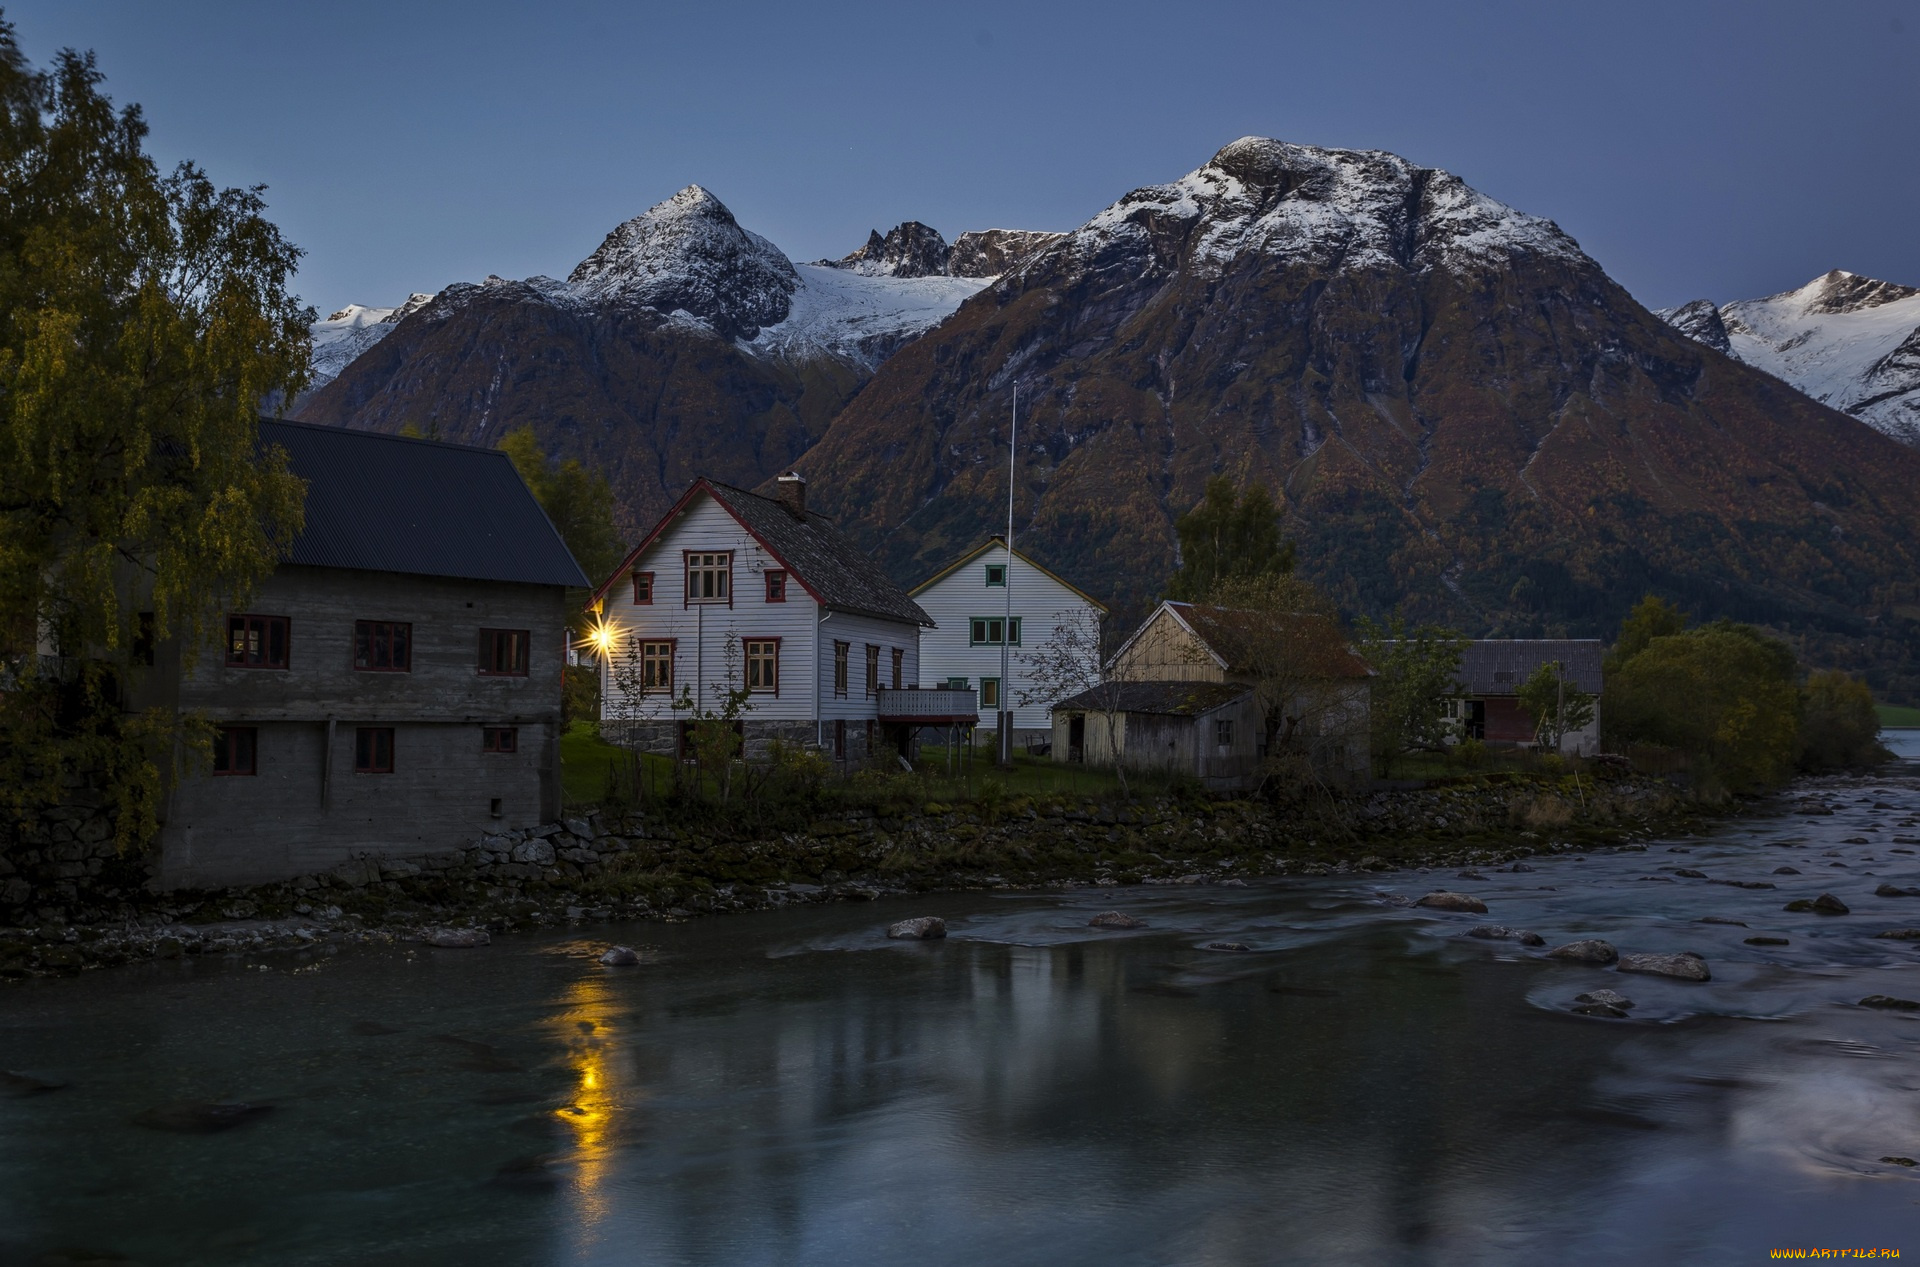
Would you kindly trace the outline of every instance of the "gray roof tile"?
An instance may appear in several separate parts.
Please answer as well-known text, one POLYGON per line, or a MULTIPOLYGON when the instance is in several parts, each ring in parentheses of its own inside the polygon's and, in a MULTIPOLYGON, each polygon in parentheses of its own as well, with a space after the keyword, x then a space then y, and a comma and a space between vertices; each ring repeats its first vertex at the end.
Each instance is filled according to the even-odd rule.
POLYGON ((827 516, 808 512, 803 523, 782 501, 708 479, 705 486, 751 532, 794 572, 796 578, 828 609, 931 627, 936 622, 827 516))
POLYGON ((585 588, 590 583, 505 453, 495 450, 284 420, 261 420, 260 442, 285 448, 292 472, 308 483, 304 527, 289 551, 289 562, 303 565, 585 588))
POLYGON ((1469 644, 1462 658, 1459 679, 1467 695, 1513 695, 1540 664, 1558 660, 1567 666, 1567 681, 1586 693, 1599 695, 1603 682, 1602 668, 1603 646, 1599 639, 1538 639, 1530 640, 1475 640, 1469 644))

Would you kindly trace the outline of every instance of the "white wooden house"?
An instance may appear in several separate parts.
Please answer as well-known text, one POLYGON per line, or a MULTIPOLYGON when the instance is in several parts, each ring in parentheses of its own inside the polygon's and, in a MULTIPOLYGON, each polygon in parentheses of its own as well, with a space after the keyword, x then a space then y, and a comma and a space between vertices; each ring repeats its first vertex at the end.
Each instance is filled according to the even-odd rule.
POLYGON ((911 597, 932 616, 935 625, 923 638, 919 684, 924 688, 943 686, 977 691, 982 725, 997 732, 998 717, 1010 710, 1015 741, 1051 735, 1050 705, 1035 679, 1035 664, 1049 655, 1049 648, 1077 651, 1087 660, 1086 681, 1098 680, 1099 624, 1106 606, 1016 549, 1010 557, 1004 538, 997 534, 912 590, 911 597), (1002 640, 1007 644, 1007 682, 1002 682, 1002 640))
POLYGON ((883 714, 882 700, 919 680, 921 631, 932 619, 826 518, 805 509, 805 480, 792 473, 780 477, 773 499, 705 479, 698 480, 594 594, 599 607, 603 734, 644 752, 683 753, 690 708, 720 713, 731 690, 748 691, 740 725, 749 756, 759 755, 773 738, 799 746, 817 745, 839 760, 866 761, 883 747, 884 727, 901 721, 883 714))

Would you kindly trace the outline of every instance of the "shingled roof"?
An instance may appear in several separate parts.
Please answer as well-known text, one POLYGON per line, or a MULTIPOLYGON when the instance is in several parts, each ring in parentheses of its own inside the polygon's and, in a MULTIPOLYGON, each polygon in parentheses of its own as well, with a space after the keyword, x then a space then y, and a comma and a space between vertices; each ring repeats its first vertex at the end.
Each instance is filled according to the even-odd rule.
POLYGON ((663 532, 700 494, 711 496, 788 569, 794 579, 826 609, 932 627, 935 621, 898 585, 828 517, 810 511, 799 517, 782 501, 702 477, 688 491, 594 594, 601 599, 617 578, 627 572, 663 532))
POLYGON ((259 442, 286 450, 291 472, 307 482, 304 527, 288 551, 287 562, 300 565, 585 588, 590 583, 504 451, 327 426, 264 418, 259 425, 259 442))
POLYGON ((1540 639, 1532 640, 1473 640, 1464 651, 1459 672, 1459 682, 1467 695, 1513 695, 1541 664, 1558 661, 1566 665, 1567 681, 1587 694, 1600 694, 1603 685, 1601 640, 1595 639, 1540 639))
POLYGON ((1128 681, 1112 683, 1087 690, 1051 705, 1054 710, 1108 711, 1183 716, 1202 714, 1246 696, 1253 689, 1245 684, 1196 681, 1128 681))

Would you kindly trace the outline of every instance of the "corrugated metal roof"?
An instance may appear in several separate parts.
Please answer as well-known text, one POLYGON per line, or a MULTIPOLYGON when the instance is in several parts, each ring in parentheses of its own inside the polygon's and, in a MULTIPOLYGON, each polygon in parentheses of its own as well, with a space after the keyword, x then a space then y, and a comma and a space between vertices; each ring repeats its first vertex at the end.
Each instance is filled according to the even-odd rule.
POLYGON ((1199 715, 1250 694, 1251 688, 1245 684, 1189 681, 1128 681, 1089 689, 1052 705, 1053 710, 1105 711, 1111 708, 1121 712, 1169 715, 1199 715))
POLYGON ((292 472, 308 483, 304 527, 290 549, 289 562, 302 565, 576 587, 590 584, 539 504, 502 451, 284 420, 261 420, 260 442, 285 448, 292 472))
POLYGON ((1513 695, 1541 664, 1558 661, 1566 666, 1567 681, 1588 694, 1599 694, 1603 684, 1603 645, 1599 639, 1542 639, 1534 640, 1475 640, 1469 644, 1463 655, 1458 678, 1467 695, 1513 695))

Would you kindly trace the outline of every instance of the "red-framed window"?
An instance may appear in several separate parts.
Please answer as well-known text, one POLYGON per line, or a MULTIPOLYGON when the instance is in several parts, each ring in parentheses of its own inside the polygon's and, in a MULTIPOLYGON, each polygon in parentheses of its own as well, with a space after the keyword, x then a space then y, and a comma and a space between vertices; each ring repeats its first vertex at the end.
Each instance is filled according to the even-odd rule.
POLYGON ((488 676, 524 676, 528 675, 530 632, 525 630, 481 629, 479 641, 479 673, 488 676))
POLYGON ((684 553, 686 579, 685 604, 723 604, 732 607, 731 567, 732 552, 689 552, 684 553))
POLYGON ((891 688, 897 690, 902 689, 903 683, 904 649, 894 647, 891 651, 891 688))
POLYGON ((411 665, 411 623, 361 620, 355 622, 354 645, 354 668, 358 671, 391 672, 409 672, 411 665))
POLYGON ((395 766, 394 728, 389 727, 362 727, 356 729, 355 772, 369 774, 393 773, 395 766))
POLYGON ((650 571, 636 571, 631 574, 633 589, 633 604, 638 605, 651 605, 654 600, 654 573, 650 571))
POLYGON ((218 776, 249 776, 257 774, 257 728, 244 726, 222 726, 216 730, 213 745, 213 773, 218 776))
POLYGON ((641 640, 640 645, 641 669, 641 694, 672 694, 675 640, 641 640))
POLYGON ((262 668, 285 670, 290 664, 290 621, 284 616, 235 614, 229 616, 225 662, 230 667, 262 668))
POLYGON ((782 603, 786 601, 788 574, 784 569, 769 569, 764 573, 765 587, 765 601, 769 603, 782 603))
POLYGON ((833 692, 835 697, 845 697, 849 695, 849 681, 850 643, 836 640, 833 644, 833 692))
POLYGON ((865 644, 865 687, 867 696, 876 696, 880 687, 880 653, 882 648, 875 644, 865 644))
POLYGON ((779 695, 779 658, 780 638, 744 638, 743 642, 747 685, 750 692, 779 695))
POLYGON ((517 727, 484 727, 483 732, 482 753, 496 753, 507 754, 517 752, 517 727))

